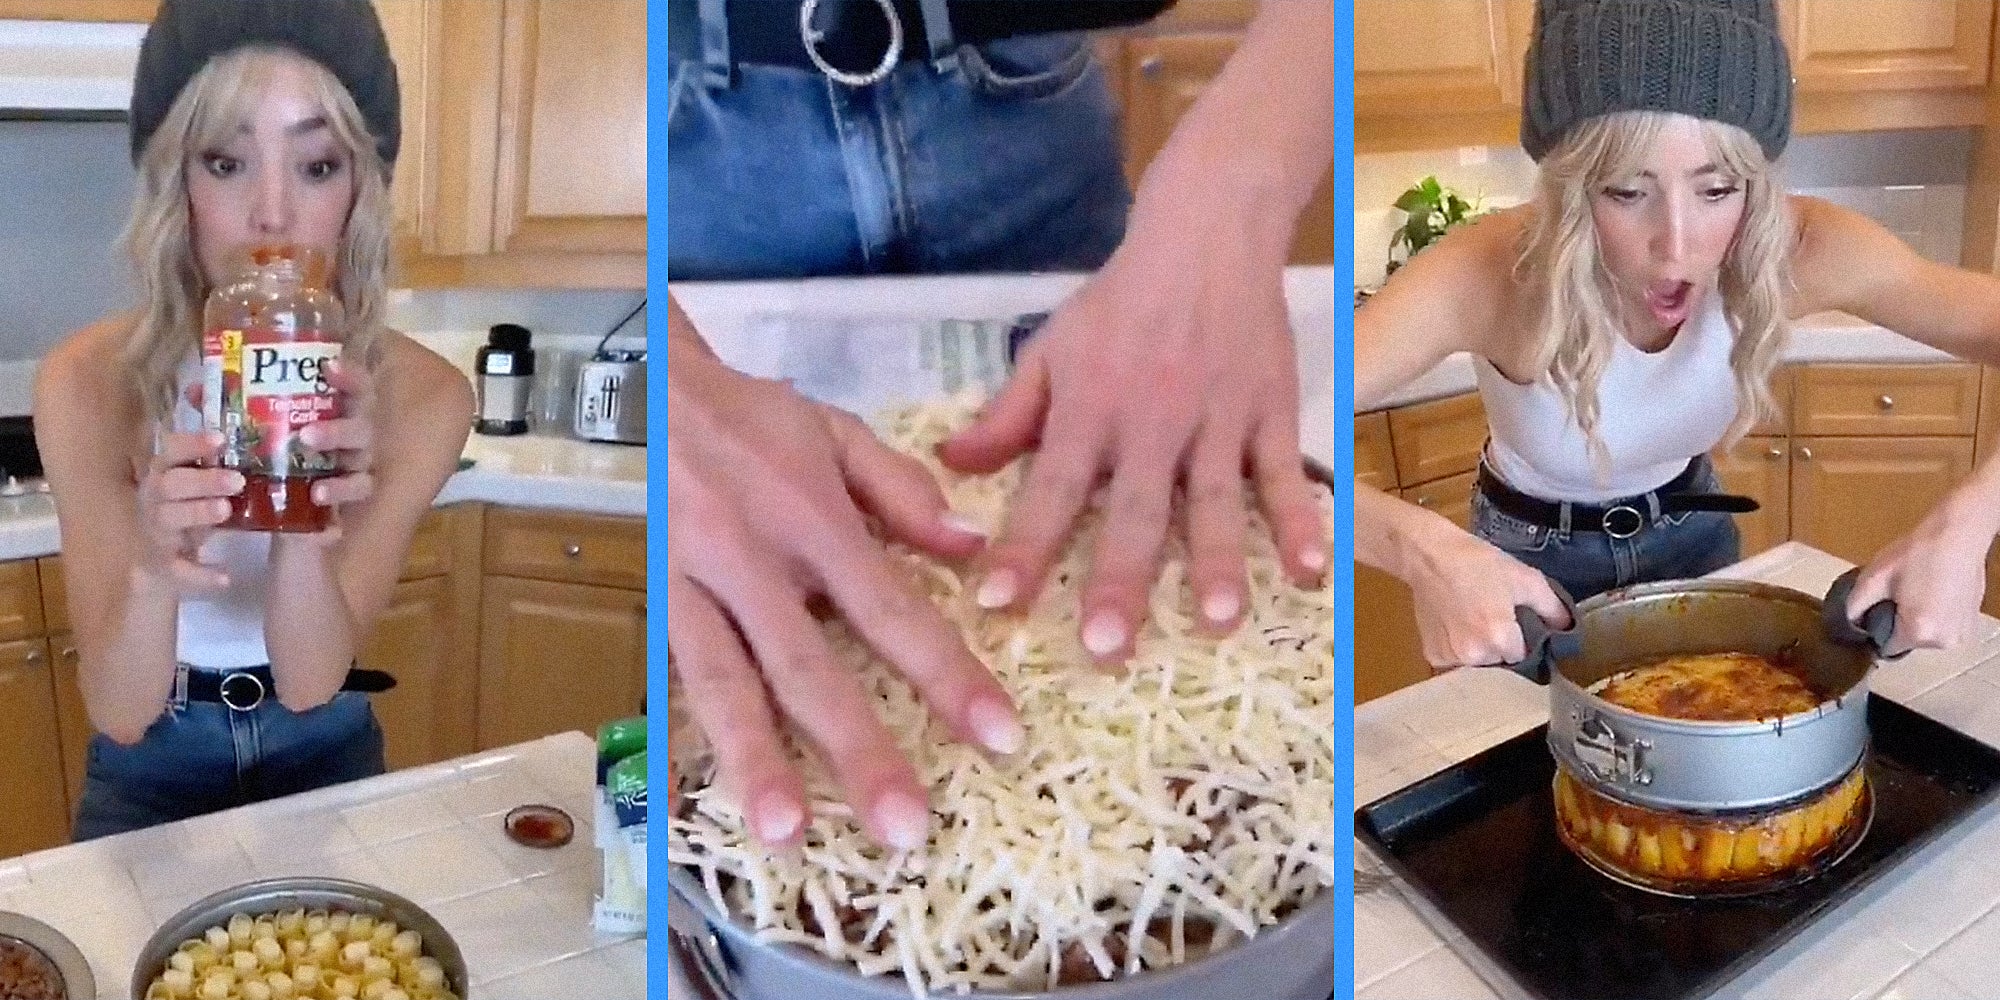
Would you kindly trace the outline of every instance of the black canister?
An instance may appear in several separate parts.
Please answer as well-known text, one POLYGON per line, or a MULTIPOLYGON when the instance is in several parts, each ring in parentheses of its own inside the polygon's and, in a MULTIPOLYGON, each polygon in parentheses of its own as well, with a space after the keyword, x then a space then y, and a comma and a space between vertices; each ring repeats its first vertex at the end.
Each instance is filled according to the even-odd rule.
POLYGON ((486 435, 519 435, 529 430, 528 409, 535 360, 529 329, 515 324, 499 324, 490 328, 488 343, 478 351, 476 361, 478 380, 478 418, 475 430, 486 435))

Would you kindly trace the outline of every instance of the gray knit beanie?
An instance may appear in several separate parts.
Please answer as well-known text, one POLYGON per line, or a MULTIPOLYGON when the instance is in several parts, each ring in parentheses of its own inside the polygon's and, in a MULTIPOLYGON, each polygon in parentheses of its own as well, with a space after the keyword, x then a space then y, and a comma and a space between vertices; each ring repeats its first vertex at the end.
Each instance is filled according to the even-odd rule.
POLYGON ((142 42, 135 76, 130 116, 132 160, 137 164, 149 140, 188 82, 214 57, 246 45, 267 44, 288 47, 324 66, 346 87, 362 115, 385 164, 393 167, 400 145, 400 100, 397 73, 376 11, 368 0, 164 0, 142 42))
POLYGON ((1794 82, 1785 48, 1779 34, 1775 0, 1539 0, 1526 65, 1521 144, 1533 160, 1540 161, 1576 123, 1604 114, 1635 110, 1675 112, 1741 127, 1757 140, 1768 159, 1775 160, 1786 146, 1790 134, 1794 82))

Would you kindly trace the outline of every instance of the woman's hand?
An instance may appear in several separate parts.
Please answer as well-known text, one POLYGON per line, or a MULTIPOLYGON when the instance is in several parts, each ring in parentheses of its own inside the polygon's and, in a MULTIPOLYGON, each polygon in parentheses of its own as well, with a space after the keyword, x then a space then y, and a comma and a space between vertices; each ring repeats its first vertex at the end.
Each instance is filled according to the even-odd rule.
POLYGON ((1985 558, 1995 533, 1996 506, 1987 490, 1974 481, 1953 493, 1909 533, 1883 549, 1861 572, 1849 596, 1846 612, 1850 621, 1858 621, 1866 610, 1884 599, 1896 602, 1895 632, 1885 654, 1893 655, 1914 648, 1947 648, 1973 638, 1985 590, 1985 558))
POLYGON ((800 779, 791 766, 778 718, 786 716, 820 753, 870 836, 899 849, 914 849, 928 841, 929 797, 855 677, 839 662, 807 603, 824 596, 880 656, 903 673, 954 735, 1002 754, 1018 752, 1026 738, 1010 699, 933 604, 901 577, 866 522, 870 514, 894 537, 944 558, 966 558, 980 550, 983 536, 950 513, 937 484, 922 465, 882 445, 859 419, 802 398, 786 384, 743 376, 723 366, 691 336, 669 338, 668 623, 674 668, 686 693, 685 707, 714 747, 722 784, 740 803, 752 834, 768 845, 795 841, 808 818, 800 779))
POLYGON ((1520 662, 1527 654, 1525 639, 1515 614, 1516 606, 1530 607, 1554 628, 1568 628, 1571 617, 1546 576, 1491 544, 1440 518, 1417 539, 1412 557, 1406 559, 1405 580, 1411 587, 1424 656, 1435 673, 1468 666, 1495 666, 1520 662))
POLYGON ((181 597, 211 594, 227 589, 230 581, 224 571, 200 562, 199 549, 212 531, 230 516, 230 498, 242 493, 245 477, 232 470, 210 467, 219 457, 224 440, 218 432, 166 434, 136 492, 142 536, 148 544, 139 564, 161 575, 181 597))
POLYGON ((316 451, 334 456, 339 472, 313 482, 310 495, 315 503, 334 508, 336 514, 324 532, 298 537, 310 539, 324 548, 332 546, 341 538, 339 510, 366 502, 374 493, 373 465, 375 388, 373 376, 363 367, 336 360, 327 381, 340 393, 341 415, 309 424, 299 432, 305 446, 316 451))
POLYGON ((976 424, 946 443, 939 454, 948 465, 970 473, 996 470, 1030 449, 1037 449, 1002 536, 989 550, 977 601, 989 610, 1031 604, 1104 476, 1109 476, 1102 521, 1082 599, 1082 643, 1101 663, 1125 659, 1143 622, 1170 523, 1171 502, 1177 482, 1186 488, 1185 534, 1198 621, 1217 633, 1239 624, 1247 597, 1243 551, 1248 523, 1246 485, 1253 489, 1271 527, 1288 576, 1301 586, 1312 586, 1328 565, 1320 514, 1304 471, 1298 440, 1299 390, 1294 344, 1282 284, 1284 255, 1266 248, 1281 238, 1217 246, 1185 231, 1161 239, 1132 237, 1094 279, 1064 304, 1022 354, 1017 373, 976 424))

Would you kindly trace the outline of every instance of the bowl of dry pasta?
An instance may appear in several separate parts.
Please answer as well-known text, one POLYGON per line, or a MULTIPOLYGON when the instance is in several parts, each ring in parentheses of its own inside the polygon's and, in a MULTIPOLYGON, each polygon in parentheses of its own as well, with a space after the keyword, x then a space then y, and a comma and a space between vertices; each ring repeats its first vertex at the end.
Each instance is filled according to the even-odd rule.
POLYGON ((133 972, 131 996, 139 1000, 467 1000, 468 973, 459 948, 437 919, 407 899, 370 885, 331 878, 291 877, 248 882, 198 900, 165 922, 142 949, 133 972))

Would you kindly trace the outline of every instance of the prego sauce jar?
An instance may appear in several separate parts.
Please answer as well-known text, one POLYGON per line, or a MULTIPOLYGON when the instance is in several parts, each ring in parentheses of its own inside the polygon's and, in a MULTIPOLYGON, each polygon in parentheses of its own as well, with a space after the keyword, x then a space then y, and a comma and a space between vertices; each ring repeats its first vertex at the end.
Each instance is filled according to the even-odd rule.
POLYGON ((240 472, 246 480, 242 493, 231 498, 230 517, 218 527, 228 530, 311 533, 329 527, 331 510, 312 499, 312 483, 338 472, 335 456, 308 448, 299 434, 307 425, 340 416, 342 399, 329 380, 335 360, 341 357, 345 315, 338 299, 327 288, 327 257, 318 249, 281 245, 251 249, 234 279, 210 293, 204 311, 202 407, 205 427, 224 436, 219 465, 240 472))

